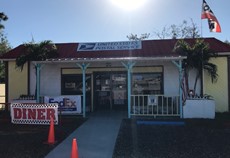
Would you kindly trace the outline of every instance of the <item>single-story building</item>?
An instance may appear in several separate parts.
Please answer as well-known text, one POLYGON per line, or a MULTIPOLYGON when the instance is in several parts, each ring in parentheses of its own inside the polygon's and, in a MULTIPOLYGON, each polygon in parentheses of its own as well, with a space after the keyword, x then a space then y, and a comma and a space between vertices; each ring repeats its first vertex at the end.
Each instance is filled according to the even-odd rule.
MULTIPOLYGON (((87 112, 92 112, 96 110, 126 109, 129 117, 138 115, 153 116, 182 116, 182 100, 181 79, 183 75, 182 66, 182 61, 187 56, 181 56, 179 53, 172 51, 178 39, 164 39, 162 40, 128 41, 110 42, 80 43, 59 43, 55 44, 59 55, 55 58, 42 61, 31 61, 27 63, 22 71, 16 68, 15 59, 25 51, 24 45, 22 44, 0 57, 0 60, 6 63, 6 103, 23 101, 24 102, 58 102, 63 111, 67 113, 76 113, 85 116, 87 112)), ((219 57, 211 59, 218 67, 218 72, 219 78, 217 83, 212 84, 210 77, 204 73, 204 93, 212 95, 214 97, 216 105, 216 112, 224 112, 229 111, 229 99, 230 91, 229 80, 230 68, 229 64, 230 46, 223 42, 214 38, 204 38, 205 42, 209 43, 211 49, 218 53, 219 57)), ((188 43, 192 43, 196 39, 185 39, 188 43)), ((197 91, 201 88, 198 86, 197 91)))

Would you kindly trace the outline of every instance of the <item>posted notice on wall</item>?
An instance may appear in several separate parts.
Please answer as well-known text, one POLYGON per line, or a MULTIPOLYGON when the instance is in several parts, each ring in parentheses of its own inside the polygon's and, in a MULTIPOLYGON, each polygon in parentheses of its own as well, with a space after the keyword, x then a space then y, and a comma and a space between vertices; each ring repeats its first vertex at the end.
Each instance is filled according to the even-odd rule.
POLYGON ((58 124, 58 104, 54 103, 49 104, 45 104, 27 103, 12 103, 11 106, 11 122, 14 124, 32 124, 49 125, 51 120, 52 118, 54 123, 54 124, 58 124))
POLYGON ((62 114, 80 114, 82 112, 81 105, 81 96, 45 96, 44 98, 44 102, 47 103, 58 103, 58 110, 62 112, 62 114))

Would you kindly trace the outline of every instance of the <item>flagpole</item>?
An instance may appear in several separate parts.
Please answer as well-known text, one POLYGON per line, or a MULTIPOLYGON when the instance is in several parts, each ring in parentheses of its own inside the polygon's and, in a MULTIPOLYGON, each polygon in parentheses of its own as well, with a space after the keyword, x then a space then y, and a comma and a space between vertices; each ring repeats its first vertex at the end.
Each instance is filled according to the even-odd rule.
MULTIPOLYGON (((204 79, 203 64, 203 48, 201 54, 202 52, 202 58, 201 73, 201 82, 200 80, 201 84, 201 88, 200 86, 201 90, 199 91, 201 92, 200 96, 201 94, 203 98, 204 91, 204 87, 203 89, 204 83, 204 79)), ((201 38, 203 38, 203 30, 202 17, 201 20, 201 38)), ((201 14, 203 11, 203 2, 205 1, 202 0, 202 7, 201 14)))
MULTIPOLYGON (((202 18, 200 18, 201 22, 200 24, 201 26, 201 38, 203 38, 203 29, 202 22, 202 18)), ((202 14, 203 6, 203 0, 200 1, 202 1, 201 4, 202 2, 202 7, 201 12, 202 14)))
MULTIPOLYGON (((201 75, 201 88, 202 98, 204 94, 204 87, 203 89, 204 85, 204 78, 203 65, 203 48, 201 54, 202 52, 202 62, 201 75)), ((202 24, 203 19, 201 17, 201 38, 203 38, 203 22, 202 24)), ((203 0, 202 1, 202 9, 203 7, 203 0)))
POLYGON ((202 22, 202 18, 201 21, 201 25, 200 23, 201 27, 201 38, 203 38, 203 29, 202 22))

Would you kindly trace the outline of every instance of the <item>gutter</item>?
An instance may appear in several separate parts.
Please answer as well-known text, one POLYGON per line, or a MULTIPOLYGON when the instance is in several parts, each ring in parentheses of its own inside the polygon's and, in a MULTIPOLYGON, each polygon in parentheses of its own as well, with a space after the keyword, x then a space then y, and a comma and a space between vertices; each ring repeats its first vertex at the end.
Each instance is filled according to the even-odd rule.
POLYGON ((178 57, 133 57, 117 58, 70 58, 72 59, 67 58, 53 59, 49 59, 45 61, 37 61, 35 62, 42 63, 62 63, 69 62, 67 63, 72 62, 93 62, 114 61, 145 61, 162 60, 182 60, 187 58, 184 56, 180 56, 178 57))
MULTIPOLYGON (((76 62, 80 63, 85 62, 89 63, 98 62, 121 61, 152 61, 161 60, 165 61, 178 60, 182 60, 187 58, 186 56, 170 57, 164 56, 166 57, 132 57, 114 58, 62 58, 52 59, 48 59, 44 61, 34 61, 32 62, 41 63, 72 63, 70 62, 76 63, 76 62)), ((14 61, 17 59, 12 59, 12 58, 10 59, 0 59, 1 62, 6 61, 14 61)))

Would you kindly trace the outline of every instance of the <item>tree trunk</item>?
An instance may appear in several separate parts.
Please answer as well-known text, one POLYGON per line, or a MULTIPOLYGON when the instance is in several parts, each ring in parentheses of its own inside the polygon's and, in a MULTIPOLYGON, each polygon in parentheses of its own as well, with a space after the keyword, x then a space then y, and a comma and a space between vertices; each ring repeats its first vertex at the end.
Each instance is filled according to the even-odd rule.
POLYGON ((203 63, 202 61, 202 65, 197 72, 197 74, 194 86, 194 91, 195 91, 197 84, 198 79, 200 78, 200 96, 203 97, 203 63))
MULTIPOLYGON (((194 95, 196 93, 196 89, 198 80, 200 77, 200 73, 198 71, 195 79, 194 88, 194 95)), ((202 95, 201 92, 200 95, 202 95)), ((202 85, 201 84, 201 86, 202 86, 202 85)))

